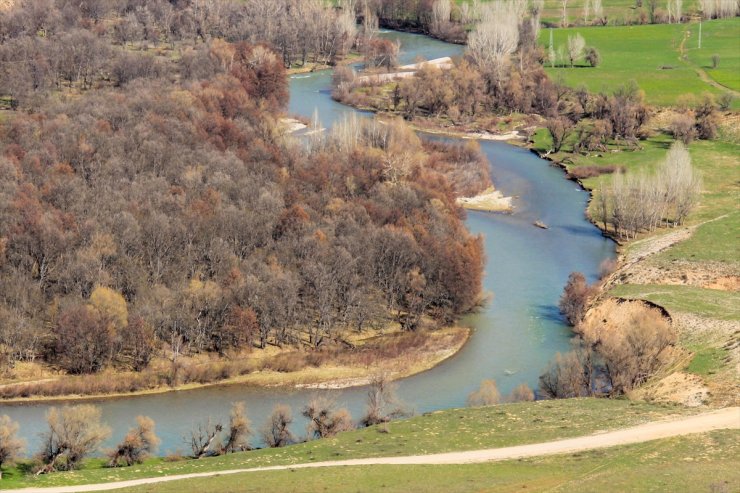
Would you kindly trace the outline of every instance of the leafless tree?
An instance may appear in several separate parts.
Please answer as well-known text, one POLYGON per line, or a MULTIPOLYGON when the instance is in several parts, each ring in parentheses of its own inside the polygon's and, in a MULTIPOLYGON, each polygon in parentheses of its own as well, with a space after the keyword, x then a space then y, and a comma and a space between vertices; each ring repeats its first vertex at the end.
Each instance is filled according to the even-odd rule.
POLYGON ((569 0, 560 0, 561 10, 561 27, 568 27, 569 23, 568 16, 568 10, 567 12, 568 4, 569 0))
POLYGON ((602 0, 593 0, 592 7, 593 12, 594 22, 600 24, 606 24, 606 19, 604 16, 602 0))
POLYGON ((19 427, 18 423, 11 420, 7 415, 0 416, 0 479, 2 479, 2 466, 12 464, 18 457, 22 451, 25 445, 24 441, 17 437, 19 427))
POLYGON ((525 402, 534 401, 535 397, 533 390, 524 382, 513 389, 511 393, 507 396, 506 400, 509 402, 525 402))
POLYGON ((309 438, 324 438, 333 436, 338 433, 351 430, 353 427, 351 416, 348 410, 344 408, 337 409, 336 402, 331 398, 324 396, 314 396, 303 409, 302 415, 308 419, 307 431, 309 438))
POLYGON ((688 215, 693 209, 698 201, 702 183, 699 173, 695 171, 692 165, 690 154, 682 142, 678 141, 672 145, 660 170, 659 175, 665 183, 667 202, 675 207, 674 222, 681 225, 688 215))
POLYGON ((224 443, 221 448, 223 453, 248 450, 249 448, 249 438, 252 433, 251 422, 246 414, 246 408, 244 402, 237 402, 232 405, 230 413, 230 419, 224 443))
POLYGON ((578 32, 574 35, 569 35, 567 42, 567 50, 570 66, 573 67, 575 62, 580 60, 583 58, 586 44, 584 39, 578 32))
POLYGON ((77 468, 84 457, 96 450, 103 441, 110 436, 110 428, 101 423, 101 411, 99 407, 91 405, 77 405, 79 406, 51 407, 47 413, 48 430, 42 434, 43 447, 38 456, 43 464, 36 474, 48 473, 58 470, 72 470, 77 468))
POLYGON ((365 415, 360 422, 365 426, 370 426, 408 415, 408 413, 397 397, 394 384, 388 380, 387 376, 383 374, 378 374, 372 380, 367 395, 367 405, 365 415))
POLYGON ((289 406, 280 404, 275 406, 270 416, 262 429, 262 436, 266 444, 270 447, 281 447, 293 444, 297 441, 289 428, 293 422, 292 411, 289 406))
POLYGON ((130 429, 122 441, 108 454, 110 467, 129 466, 140 463, 156 450, 161 440, 155 435, 155 423, 151 418, 144 416, 137 416, 137 427, 130 429))
POLYGON ((501 396, 494 379, 486 379, 481 382, 478 390, 474 391, 468 396, 467 401, 468 406, 472 407, 489 406, 498 404, 501 400, 501 396))
POLYGON ((670 347, 676 343, 677 336, 668 319, 664 317, 660 311, 641 302, 620 302, 616 300, 609 300, 585 319, 579 330, 585 342, 594 347, 603 363, 611 383, 612 393, 618 394, 634 388, 640 385, 671 361, 670 347))
POLYGON ((186 440, 190 447, 192 452, 192 457, 198 459, 211 455, 216 455, 219 451, 214 445, 217 438, 223 430, 223 427, 220 423, 212 424, 210 417, 206 422, 198 424, 196 428, 191 431, 190 435, 186 440))
POLYGON ((504 75, 510 57, 516 50, 519 40, 519 22, 520 12, 515 2, 510 1, 497 0, 482 7, 482 19, 468 38, 468 53, 475 63, 486 73, 490 76, 494 84, 498 84, 504 75))

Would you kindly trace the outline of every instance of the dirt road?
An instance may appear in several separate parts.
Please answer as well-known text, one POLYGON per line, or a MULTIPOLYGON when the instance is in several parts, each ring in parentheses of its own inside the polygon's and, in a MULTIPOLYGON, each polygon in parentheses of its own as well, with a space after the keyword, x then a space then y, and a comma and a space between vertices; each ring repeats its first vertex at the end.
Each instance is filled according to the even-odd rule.
POLYGON ((556 441, 501 448, 412 456, 371 458, 262 467, 177 475, 100 484, 64 487, 34 488, 6 491, 32 493, 63 493, 105 491, 156 483, 186 479, 254 472, 324 467, 378 465, 426 465, 479 463, 575 452, 644 442, 659 439, 723 429, 740 429, 740 407, 733 407, 689 417, 648 423, 633 427, 592 435, 556 441))

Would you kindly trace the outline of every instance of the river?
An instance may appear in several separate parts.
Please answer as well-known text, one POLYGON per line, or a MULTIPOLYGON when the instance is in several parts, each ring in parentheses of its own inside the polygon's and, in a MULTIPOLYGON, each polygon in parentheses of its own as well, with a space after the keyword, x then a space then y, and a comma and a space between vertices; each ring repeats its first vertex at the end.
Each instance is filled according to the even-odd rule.
MULTIPOLYGON (((523 382, 536 387, 538 376, 556 352, 568 350, 571 333, 558 313, 557 302, 570 272, 581 271, 591 280, 596 279, 600 262, 615 255, 614 244, 602 236, 584 217, 588 194, 566 179, 562 171, 526 150, 500 142, 482 141, 481 146, 491 164, 491 174, 496 187, 506 195, 514 196, 515 213, 509 215, 472 212, 468 214, 467 225, 471 231, 484 236, 487 259, 483 288, 492 295, 491 301, 477 313, 464 318, 461 323, 474 329, 471 339, 459 354, 433 369, 399 382, 398 393, 409 406, 419 413, 465 405, 466 396, 485 378, 495 378, 503 394, 523 382), (535 220, 543 220, 551 229, 545 230, 532 226, 535 220)), ((104 420, 115 429, 108 446, 121 439, 138 414, 154 418, 161 441, 160 453, 187 451, 183 438, 195 424, 209 417, 225 422, 232 401, 245 401, 249 415, 256 427, 260 427, 276 402, 292 405, 296 417, 313 391, 284 389, 266 389, 234 385, 99 401, 104 420)), ((330 100, 330 75, 327 71, 291 77, 291 113, 310 117, 316 108, 325 127, 354 110, 330 100)), ((460 54, 463 47, 444 43, 419 35, 391 32, 383 35, 401 42, 401 63, 412 63, 419 56, 429 59, 460 54)), ((18 421, 31 453, 37 450, 48 404, 0 405, 0 412, 18 421)), ((328 391, 358 419, 364 406, 366 388, 328 391)), ((303 434, 304 421, 296 419, 295 433, 303 434)))

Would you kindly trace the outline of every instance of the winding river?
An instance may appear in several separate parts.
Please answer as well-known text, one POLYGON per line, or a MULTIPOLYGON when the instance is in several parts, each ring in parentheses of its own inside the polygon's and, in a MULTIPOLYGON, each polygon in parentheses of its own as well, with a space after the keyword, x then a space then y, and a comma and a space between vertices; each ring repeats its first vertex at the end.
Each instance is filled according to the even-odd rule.
MULTIPOLYGON (((482 141, 481 145, 491 164, 491 174, 496 187, 506 195, 515 196, 515 213, 507 215, 470 212, 467 221, 470 230, 484 236, 487 261, 483 288, 493 294, 492 301, 478 313, 466 317, 461 323, 474 329, 471 339, 459 354, 433 369, 399 382, 399 396, 417 412, 463 406, 467 396, 485 378, 495 378, 503 394, 523 382, 535 387, 539 374, 556 352, 568 350, 570 334, 557 309, 559 295, 570 272, 580 271, 595 280, 601 261, 615 256, 614 245, 583 218, 588 194, 566 179, 562 171, 525 150, 500 142, 482 141), (531 225, 536 220, 543 220, 551 229, 543 230, 531 225)), ((267 389, 233 385, 101 401, 103 419, 115 428, 109 444, 119 440, 140 414, 153 417, 162 441, 160 452, 187 451, 183 436, 198 422, 207 417, 225 420, 232 402, 243 400, 255 425, 260 426, 276 402, 292 405, 296 415, 313 390, 267 389)), ((329 90, 331 73, 318 73, 292 76, 290 112, 310 117, 316 108, 325 127, 354 110, 331 100, 329 90)), ((401 63, 411 63, 418 57, 429 59, 460 54, 463 47, 444 43, 419 35, 392 32, 383 34, 402 43, 401 63)), ((31 453, 38 448, 38 435, 44 428, 44 416, 50 404, 0 405, 0 412, 19 422, 31 453)), ((366 388, 328 391, 357 418, 362 413, 366 388)), ((304 423, 296 420, 295 431, 302 435, 304 423)))

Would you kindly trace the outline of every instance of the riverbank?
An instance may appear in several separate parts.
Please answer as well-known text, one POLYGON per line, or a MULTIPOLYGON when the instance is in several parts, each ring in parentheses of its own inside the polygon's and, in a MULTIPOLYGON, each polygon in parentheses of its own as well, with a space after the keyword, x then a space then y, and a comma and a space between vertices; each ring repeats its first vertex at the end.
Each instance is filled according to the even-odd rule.
POLYGON ((181 364, 173 377, 171 361, 154 362, 149 369, 139 373, 110 371, 95 375, 50 377, 0 385, 0 395, 20 394, 20 396, 0 399, 0 404, 10 404, 115 399, 232 385, 272 388, 340 389, 366 385, 375 376, 382 373, 391 381, 418 374, 431 369, 457 354, 468 341, 472 330, 462 327, 449 327, 435 330, 423 330, 413 333, 391 331, 383 335, 376 334, 352 341, 353 348, 326 353, 287 349, 271 348, 263 354, 255 354, 257 350, 228 360, 223 358, 205 361, 203 357, 181 364), (196 381, 169 385, 161 384, 150 387, 127 391, 95 392, 94 379, 115 386, 115 381, 132 389, 134 380, 158 383, 181 376, 189 371, 205 380, 207 375, 215 375, 213 381, 196 381), (64 388, 73 388, 78 381, 82 388, 93 389, 88 393, 63 392, 64 388), (152 374, 162 379, 147 379, 152 374), (55 393, 59 389, 63 390, 57 395, 47 395, 55 393))
POLYGON ((598 170, 639 170, 655 168, 665 157, 665 152, 673 140, 667 133, 664 115, 668 110, 659 110, 648 127, 653 134, 633 149, 610 146, 606 152, 584 154, 569 152, 567 147, 557 153, 550 152, 549 137, 546 130, 539 130, 528 147, 541 157, 560 167, 591 195, 586 215, 595 226, 618 243, 617 263, 601 284, 593 304, 592 310, 609 298, 644 300, 659 306, 669 314, 678 337, 679 357, 668 367, 630 394, 632 398, 695 405, 710 404, 714 406, 737 405, 740 399, 736 392, 740 359, 740 266, 737 256, 735 232, 740 228, 740 213, 736 207, 740 194, 737 184, 737 170, 740 166, 740 145, 734 137, 734 117, 723 115, 717 139, 693 141, 689 148, 694 166, 703 174, 704 184, 699 205, 682 226, 675 228, 662 228, 629 241, 616 238, 612 225, 597 221, 595 209, 600 183, 610 187, 611 173, 602 174, 598 170))
MULTIPOLYGON (((668 133, 674 109, 655 109, 646 127, 652 135, 633 147, 611 144, 601 152, 572 152, 573 140, 569 138, 560 152, 553 152, 548 131, 541 126, 541 118, 536 115, 512 115, 505 120, 480 118, 474 124, 459 129, 444 118, 416 117, 410 124, 416 130, 431 134, 483 140, 508 140, 511 144, 528 149, 557 167, 589 194, 585 214, 589 221, 618 245, 618 260, 602 284, 594 305, 595 309, 608 298, 644 300, 659 306, 671 315, 673 327, 679 336, 679 357, 667 368, 633 393, 632 398, 682 403, 686 405, 735 405, 740 401, 735 391, 738 381, 735 369, 740 365, 740 314, 735 307, 740 305, 740 266, 733 249, 733 237, 728 231, 738 231, 738 214, 735 206, 738 198, 736 171, 739 165, 740 146, 737 142, 737 115, 731 112, 722 115, 718 139, 710 141, 696 141, 689 147, 696 166, 705 174, 705 188, 701 205, 689 218, 687 225, 679 229, 660 229, 629 241, 618 237, 611 226, 597 221, 594 209, 598 186, 601 180, 609 187, 612 173, 654 167, 665 158, 665 151, 673 140, 668 133), (647 253, 636 259, 632 252, 652 244, 647 253), (476 128, 492 128, 502 131, 499 135, 476 128)), ((375 94, 365 96, 380 100, 390 88, 381 87, 375 94)), ((466 200, 459 201, 465 208, 476 209, 476 202, 485 200, 476 198, 465 204, 466 200)), ((395 112, 381 111, 378 118, 397 116, 395 112)))

